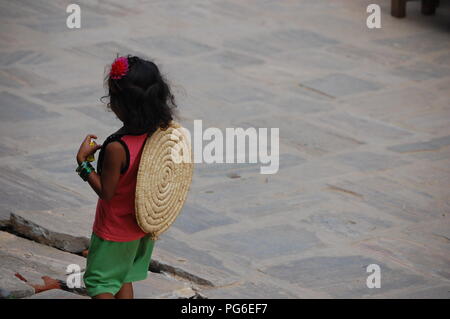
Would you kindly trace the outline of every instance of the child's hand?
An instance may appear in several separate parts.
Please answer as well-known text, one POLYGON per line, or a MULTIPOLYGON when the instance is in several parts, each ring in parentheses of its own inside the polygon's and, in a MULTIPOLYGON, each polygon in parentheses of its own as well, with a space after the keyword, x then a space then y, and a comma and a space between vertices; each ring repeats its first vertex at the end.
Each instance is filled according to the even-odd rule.
POLYGON ((89 155, 94 154, 97 150, 101 148, 101 145, 97 144, 94 141, 95 146, 90 146, 91 140, 92 139, 97 139, 97 135, 88 134, 80 146, 79 150, 76 157, 78 164, 86 160, 89 155))

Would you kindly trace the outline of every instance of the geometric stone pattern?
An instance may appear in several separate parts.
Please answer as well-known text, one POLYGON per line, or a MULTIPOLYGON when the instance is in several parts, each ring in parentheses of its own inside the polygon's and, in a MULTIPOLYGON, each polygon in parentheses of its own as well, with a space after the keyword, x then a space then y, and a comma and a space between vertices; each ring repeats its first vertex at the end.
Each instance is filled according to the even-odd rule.
MULTIPOLYGON (((156 245, 151 270, 173 274, 176 281, 155 275, 139 286, 137 295, 148 298, 188 298, 199 295, 221 298, 306 298, 310 297, 389 298, 449 298, 450 138, 450 66, 448 33, 444 26, 450 18, 450 4, 442 0, 435 17, 421 16, 418 2, 410 3, 412 13, 405 20, 389 17, 388 1, 382 4, 382 29, 372 30, 365 27, 366 9, 359 1, 306 0, 302 1, 248 1, 139 1, 77 2, 82 10, 81 30, 66 28, 66 2, 42 0, 23 3, 0 1, 0 147, 0 228, 28 238, 18 238, 17 250, 9 248, 17 237, 0 236, 0 293, 26 297, 35 292, 15 276, 16 272, 40 284, 42 275, 65 278, 61 261, 85 261, 79 254, 88 244, 97 196, 74 172, 74 156, 84 135, 96 134, 100 143, 121 124, 98 100, 105 95, 103 83, 106 67, 117 54, 139 54, 154 60, 172 86, 183 124, 191 128, 195 119, 203 119, 203 127, 280 128, 280 162, 277 174, 260 175, 260 163, 197 164, 186 205, 177 220, 156 245), (382 274, 381 289, 368 289, 366 283, 368 264, 379 264, 382 274)), ((56 289, 38 297, 61 298, 78 297, 56 289)))

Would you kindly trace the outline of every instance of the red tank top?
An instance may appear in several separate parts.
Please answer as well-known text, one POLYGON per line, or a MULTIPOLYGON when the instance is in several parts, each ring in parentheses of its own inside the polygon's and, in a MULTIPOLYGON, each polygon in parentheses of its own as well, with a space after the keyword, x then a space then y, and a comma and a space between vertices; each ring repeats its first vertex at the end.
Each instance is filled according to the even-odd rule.
POLYGON ((127 165, 121 173, 114 195, 109 201, 98 199, 94 224, 93 231, 96 235, 106 240, 121 242, 131 241, 139 239, 147 234, 140 229, 137 223, 135 215, 135 194, 137 174, 142 150, 148 134, 147 133, 140 135, 124 135, 112 134, 103 144, 98 159, 97 170, 101 175, 102 156, 102 152, 108 143, 114 141, 118 141, 124 146, 127 156, 127 165))

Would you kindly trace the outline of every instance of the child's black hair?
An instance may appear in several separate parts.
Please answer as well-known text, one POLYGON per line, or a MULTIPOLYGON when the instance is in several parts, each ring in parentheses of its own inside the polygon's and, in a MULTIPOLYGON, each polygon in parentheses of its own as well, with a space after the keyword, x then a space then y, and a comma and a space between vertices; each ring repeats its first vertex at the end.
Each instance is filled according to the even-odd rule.
POLYGON ((110 108, 124 124, 126 131, 132 134, 139 134, 150 133, 154 131, 158 128, 167 128, 174 115, 173 108, 177 107, 174 97, 168 84, 155 63, 135 56, 128 55, 128 71, 121 79, 113 79, 107 74, 105 82, 108 91, 108 95, 102 98, 109 98, 108 108, 110 108))

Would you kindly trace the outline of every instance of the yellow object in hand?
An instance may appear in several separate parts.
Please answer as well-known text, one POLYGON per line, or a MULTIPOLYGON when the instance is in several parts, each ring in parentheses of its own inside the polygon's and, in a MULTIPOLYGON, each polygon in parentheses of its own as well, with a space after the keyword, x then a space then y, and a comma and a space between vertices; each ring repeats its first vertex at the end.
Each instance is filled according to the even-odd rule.
MULTIPOLYGON (((92 154, 88 156, 86 160, 90 162, 96 161, 95 160, 95 158, 94 154, 92 154)), ((95 142, 92 140, 91 139, 90 146, 95 146, 95 142)))

